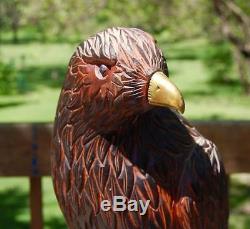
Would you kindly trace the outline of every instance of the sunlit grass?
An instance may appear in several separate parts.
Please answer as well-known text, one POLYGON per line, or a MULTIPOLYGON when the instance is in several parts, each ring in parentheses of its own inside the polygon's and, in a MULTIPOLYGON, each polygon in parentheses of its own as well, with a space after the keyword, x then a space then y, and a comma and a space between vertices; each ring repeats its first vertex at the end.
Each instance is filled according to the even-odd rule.
MULTIPOLYGON (((48 122, 53 121, 58 97, 69 59, 73 52, 76 45, 68 44, 50 44, 28 43, 30 44, 10 45, 5 45, 1 47, 1 54, 6 62, 13 61, 13 67, 17 67, 24 80, 25 94, 10 96, 0 96, 0 122, 18 122, 22 121, 27 122, 48 122)), ((250 98, 243 95, 236 73, 232 72, 234 84, 222 85, 224 84, 217 85, 209 83, 208 69, 204 66, 200 57, 204 51, 205 40, 196 40, 172 44, 160 43, 159 46, 163 48, 164 52, 168 58, 168 64, 171 78, 183 92, 186 104, 186 111, 184 115, 189 119, 210 120, 216 119, 223 120, 238 120, 236 119, 246 120, 250 120, 250 98), (185 50, 184 55, 181 51, 185 50), (180 58, 182 54, 184 59, 180 58)))
POLYGON ((250 120, 250 98, 243 94, 242 89, 237 81, 233 84, 223 85, 210 84, 207 70, 204 66, 200 60, 187 60, 183 61, 175 60, 170 60, 169 63, 170 74, 172 79, 178 86, 183 93, 185 99, 186 105, 186 111, 184 115, 189 119, 210 120, 250 120))
POLYGON ((18 67, 45 66, 66 65, 74 51, 75 47, 79 44, 73 44, 75 45, 63 43, 62 44, 54 43, 42 44, 44 43, 29 43, 27 44, 20 44, 16 45, 10 44, 4 44, 0 46, 0 55, 5 62, 11 62, 18 67))
POLYGON ((59 96, 60 90, 52 88, 40 88, 38 90, 21 96, 17 95, 13 96, 8 96, 0 97, 0 120, 3 122, 44 122, 53 121, 55 115, 57 102, 59 96))

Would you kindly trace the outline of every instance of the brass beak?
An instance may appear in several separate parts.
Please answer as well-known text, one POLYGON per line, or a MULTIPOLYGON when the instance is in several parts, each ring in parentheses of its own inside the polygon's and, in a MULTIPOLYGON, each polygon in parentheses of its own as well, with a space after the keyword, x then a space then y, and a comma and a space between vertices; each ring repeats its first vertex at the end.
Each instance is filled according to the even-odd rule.
POLYGON ((149 83, 148 94, 148 98, 149 104, 159 106, 167 107, 175 109, 181 112, 182 113, 184 113, 185 109, 185 104, 181 93, 177 87, 173 84, 165 74, 159 71, 153 74, 149 83))

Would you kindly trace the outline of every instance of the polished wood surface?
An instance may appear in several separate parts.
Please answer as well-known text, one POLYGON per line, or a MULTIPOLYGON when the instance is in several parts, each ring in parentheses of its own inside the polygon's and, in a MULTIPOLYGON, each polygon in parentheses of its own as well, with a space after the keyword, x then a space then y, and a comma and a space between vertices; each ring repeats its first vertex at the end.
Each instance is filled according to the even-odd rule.
POLYGON ((80 44, 70 59, 68 70, 59 98, 54 127, 52 142, 52 175, 55 192, 60 206, 69 228, 73 229, 103 229, 107 228, 120 229, 124 228, 137 229, 169 228, 174 229, 226 229, 228 217, 228 201, 227 180, 221 156, 215 144, 203 136, 182 116, 171 108, 175 108, 184 111, 184 104, 176 87, 164 87, 168 74, 167 64, 162 52, 151 35, 139 29, 133 28, 110 28, 96 34, 80 44), (103 211, 101 204, 103 200, 113 202, 114 196, 122 196, 128 201, 134 200, 149 204, 146 214, 141 215, 141 210, 137 211, 103 211), (165 78, 160 78, 164 85, 154 78, 155 72, 160 72, 165 78), (155 81, 156 87, 152 90, 151 79, 155 81), (149 94, 154 103, 149 102, 149 94))

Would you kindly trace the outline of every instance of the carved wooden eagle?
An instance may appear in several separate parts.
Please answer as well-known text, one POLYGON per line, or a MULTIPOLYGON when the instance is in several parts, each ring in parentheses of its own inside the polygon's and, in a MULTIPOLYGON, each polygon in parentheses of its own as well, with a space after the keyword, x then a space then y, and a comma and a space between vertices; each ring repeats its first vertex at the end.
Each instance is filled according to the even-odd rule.
POLYGON ((60 206, 65 217, 68 227, 72 229, 134 229, 138 228, 145 229, 163 228, 174 229, 227 229, 228 207, 227 184, 223 165, 215 145, 204 137, 182 117, 178 111, 184 112, 184 102, 180 92, 168 78, 168 72, 165 59, 152 36, 142 30, 134 28, 110 28, 91 37, 78 46, 69 63, 67 75, 59 99, 54 126, 52 164, 52 173, 55 192, 60 206), (123 211, 115 211, 112 207, 108 210, 102 210, 101 205, 104 200, 112 202, 116 196, 123 196, 127 203, 131 200, 139 200, 143 203, 150 202, 144 215, 140 207, 123 211))

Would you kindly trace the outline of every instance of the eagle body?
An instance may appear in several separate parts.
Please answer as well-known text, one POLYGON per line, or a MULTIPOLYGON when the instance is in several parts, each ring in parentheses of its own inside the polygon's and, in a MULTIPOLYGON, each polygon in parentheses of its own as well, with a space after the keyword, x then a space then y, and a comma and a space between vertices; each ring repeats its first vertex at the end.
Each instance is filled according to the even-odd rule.
POLYGON ((120 229, 148 229, 161 228, 172 229, 227 229, 228 208, 227 185, 224 168, 216 147, 212 142, 206 139, 177 112, 171 108, 148 105, 148 92, 150 76, 159 70, 168 75, 165 59, 160 50, 155 44, 155 40, 148 34, 138 29, 122 28, 112 28, 97 34, 78 46, 70 61, 67 74, 58 104, 53 135, 52 174, 55 192, 69 229, 103 229, 107 228, 120 229), (133 200, 150 201, 145 215, 140 214, 141 210, 116 212, 112 210, 106 211, 101 210, 101 201, 106 200, 112 201, 114 196, 124 196, 126 201, 133 200))

